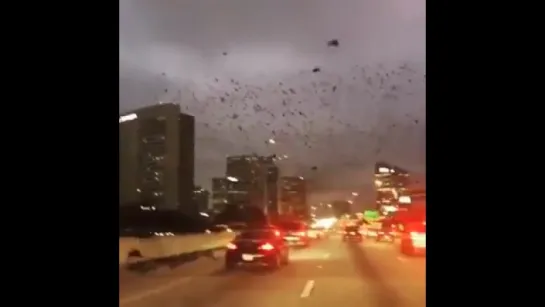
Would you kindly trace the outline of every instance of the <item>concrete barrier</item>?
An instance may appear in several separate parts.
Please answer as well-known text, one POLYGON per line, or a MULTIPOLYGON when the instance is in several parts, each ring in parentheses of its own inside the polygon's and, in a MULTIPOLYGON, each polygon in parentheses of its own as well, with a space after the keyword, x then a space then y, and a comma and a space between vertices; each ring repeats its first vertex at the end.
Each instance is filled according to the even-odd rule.
POLYGON ((140 238, 119 238, 119 264, 122 265, 131 262, 135 262, 174 257, 186 254, 211 250, 224 247, 235 237, 236 233, 225 232, 217 234, 212 233, 206 234, 194 234, 166 237, 140 238))

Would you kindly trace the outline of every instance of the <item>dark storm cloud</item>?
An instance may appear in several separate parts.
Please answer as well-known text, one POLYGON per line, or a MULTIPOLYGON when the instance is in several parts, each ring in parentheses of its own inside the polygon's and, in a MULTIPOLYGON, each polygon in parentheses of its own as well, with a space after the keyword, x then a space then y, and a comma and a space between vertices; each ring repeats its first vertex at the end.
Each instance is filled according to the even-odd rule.
POLYGON ((208 186, 210 177, 223 174, 225 155, 255 152, 264 154, 284 153, 291 157, 281 164, 284 172, 302 174, 313 179, 317 193, 342 194, 354 186, 367 186, 371 179, 371 168, 377 159, 386 160, 417 172, 425 171, 425 0, 356 1, 348 0, 275 0, 202 0, 170 1, 121 0, 120 8, 120 110, 126 110, 162 101, 180 103, 183 111, 197 117, 197 182, 208 186), (276 145, 266 145, 265 140, 273 136, 277 141, 276 145), (327 43, 335 39, 339 46, 327 43), (310 169, 315 165, 319 167, 315 172, 310 169))

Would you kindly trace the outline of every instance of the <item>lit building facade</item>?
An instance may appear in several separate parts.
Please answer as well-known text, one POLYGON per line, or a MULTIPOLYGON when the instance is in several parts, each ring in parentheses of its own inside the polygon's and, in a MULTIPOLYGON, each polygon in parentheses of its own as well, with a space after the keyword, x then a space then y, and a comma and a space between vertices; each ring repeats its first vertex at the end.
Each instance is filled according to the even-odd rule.
POLYGON ((278 177, 279 173, 274 156, 265 157, 254 155, 243 155, 241 156, 231 156, 227 158, 226 179, 229 182, 227 191, 226 204, 231 205, 237 205, 256 206, 263 210, 266 214, 271 215, 277 214, 278 210, 278 202, 277 198, 278 184, 278 177))
POLYGON ((274 218, 279 214, 278 190, 279 176, 279 169, 276 163, 276 158, 273 156, 266 157, 260 157, 261 164, 266 172, 265 185, 266 183, 267 202, 268 202, 266 211, 268 215, 274 218))
POLYGON ((375 164, 374 180, 376 193, 376 203, 377 209, 381 209, 384 206, 397 205, 399 197, 405 194, 409 180, 409 172, 399 167, 384 162, 380 162, 375 164))
POLYGON ((280 198, 279 206, 281 215, 293 215, 306 218, 310 217, 310 209, 307 203, 307 182, 303 177, 293 176, 284 176, 280 178, 279 190, 280 198))
POLYGON ((194 184, 194 120, 193 116, 181 113, 178 105, 172 104, 161 104, 143 108, 121 115, 119 119, 120 131, 119 141, 120 163, 120 205, 131 204, 142 204, 162 210, 180 210, 186 213, 193 214, 198 211, 193 200, 194 184))
POLYGON ((230 203, 229 198, 229 193, 231 182, 227 178, 223 177, 219 177, 215 178, 212 178, 212 209, 217 213, 224 211, 226 206, 230 203))
POLYGON ((209 202, 210 192, 207 190, 199 186, 196 186, 193 193, 193 200, 199 212, 205 212, 209 210, 209 202))

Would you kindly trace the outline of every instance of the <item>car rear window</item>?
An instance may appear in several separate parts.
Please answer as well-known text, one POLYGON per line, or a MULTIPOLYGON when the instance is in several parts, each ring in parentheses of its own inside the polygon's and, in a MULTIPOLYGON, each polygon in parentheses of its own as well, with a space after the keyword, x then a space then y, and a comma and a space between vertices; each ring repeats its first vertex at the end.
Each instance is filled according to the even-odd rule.
POLYGON ((277 223, 277 226, 282 229, 284 230, 291 231, 301 230, 305 229, 305 224, 300 222, 279 222, 281 223, 277 223))
POLYGON ((255 230, 253 231, 248 231, 244 232, 237 236, 237 239, 248 239, 252 240, 261 239, 267 239, 274 238, 275 236, 275 232, 271 230, 255 230))

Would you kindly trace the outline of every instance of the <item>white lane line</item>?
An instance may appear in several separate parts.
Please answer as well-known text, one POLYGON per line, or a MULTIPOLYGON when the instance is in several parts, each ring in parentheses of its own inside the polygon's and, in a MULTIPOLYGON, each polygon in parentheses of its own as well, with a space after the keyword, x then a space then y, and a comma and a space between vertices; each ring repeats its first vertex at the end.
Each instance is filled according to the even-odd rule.
POLYGON ((397 259, 402 262, 406 262, 408 260, 406 258, 399 256, 398 255, 397 259))
POLYGON ((313 280, 308 280, 304 287, 302 292, 300 296, 301 298, 305 298, 309 297, 314 287, 315 283, 315 281, 313 280))
POLYGON ((141 292, 135 295, 129 296, 119 300, 119 305, 121 306, 133 303, 142 300, 151 296, 157 295, 190 281, 192 278, 189 277, 176 280, 165 285, 151 289, 147 291, 141 292))

